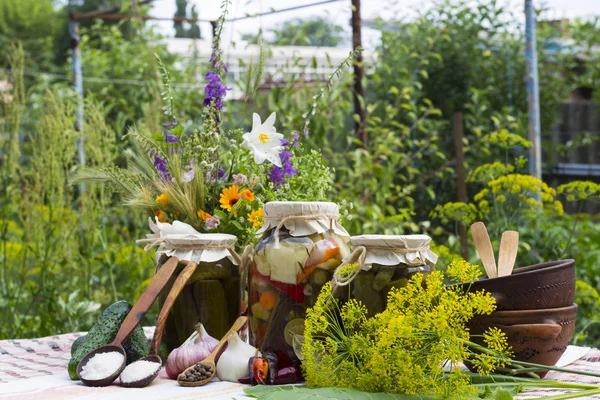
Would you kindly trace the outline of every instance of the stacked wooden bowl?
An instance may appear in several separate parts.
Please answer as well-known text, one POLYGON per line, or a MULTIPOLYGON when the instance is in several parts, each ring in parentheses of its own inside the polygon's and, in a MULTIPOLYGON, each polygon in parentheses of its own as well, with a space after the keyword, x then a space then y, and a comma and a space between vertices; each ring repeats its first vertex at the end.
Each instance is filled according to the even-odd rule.
POLYGON ((515 269, 511 275, 489 279, 483 278, 471 284, 465 284, 469 291, 487 290, 495 297, 498 310, 487 316, 478 316, 471 321, 470 328, 473 342, 483 343, 481 336, 488 328, 495 326, 503 330, 507 335, 509 343, 512 347, 516 360, 551 366, 555 365, 565 351, 573 335, 576 321, 577 304, 574 303, 576 281, 575 272, 575 261, 571 259, 551 262, 515 269))

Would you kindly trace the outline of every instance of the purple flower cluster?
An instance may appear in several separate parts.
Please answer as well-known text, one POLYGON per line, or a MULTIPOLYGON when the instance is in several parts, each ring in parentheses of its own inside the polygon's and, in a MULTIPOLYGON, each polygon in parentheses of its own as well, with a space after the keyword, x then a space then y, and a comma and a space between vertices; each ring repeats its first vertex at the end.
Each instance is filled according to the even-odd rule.
POLYGON ((171 143, 178 143, 180 142, 179 138, 178 138, 166 129, 163 130, 163 135, 166 142, 170 144, 171 143))
MULTIPOLYGON (((275 189, 288 182, 284 178, 289 177, 299 173, 297 170, 293 168, 291 161, 293 154, 285 148, 278 154, 282 163, 282 167, 280 167, 273 165, 270 170, 270 178, 271 182, 275 184, 275 189)), ((291 146, 296 147, 298 144, 296 135, 293 144, 286 140, 281 140, 281 145, 288 148, 291 146)))
POLYGON ((205 76, 205 80, 207 84, 204 90, 206 95, 204 102, 205 105, 210 105, 214 101, 217 109, 221 110, 223 106, 222 100, 231 88, 224 86, 222 82, 221 77, 218 72, 218 68, 222 66, 224 71, 228 72, 227 66, 219 61, 215 61, 219 53, 215 52, 211 57, 210 62, 213 62, 213 69, 208 72, 205 76))
POLYGON ((165 160, 159 156, 159 154, 155 152, 151 152, 149 156, 154 157, 154 161, 153 164, 156 169, 162 176, 164 180, 168 180, 169 181, 171 180, 171 176, 167 171, 167 165, 166 160, 165 160))

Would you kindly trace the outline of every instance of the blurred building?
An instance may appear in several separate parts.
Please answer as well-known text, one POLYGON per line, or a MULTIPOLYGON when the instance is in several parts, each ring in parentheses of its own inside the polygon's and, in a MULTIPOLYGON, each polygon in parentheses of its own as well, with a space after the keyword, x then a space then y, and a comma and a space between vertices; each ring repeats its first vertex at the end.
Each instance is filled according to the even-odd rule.
MULTIPOLYGON (((268 46, 268 56, 265 63, 264 87, 266 89, 274 85, 289 83, 290 79, 305 82, 324 82, 331 75, 348 56, 352 48, 330 47, 293 46, 268 46)), ((239 42, 234 46, 230 45, 224 49, 225 61, 228 68, 227 84, 233 87, 233 99, 239 98, 243 92, 235 86, 235 82, 243 82, 245 72, 250 62, 258 63, 259 51, 259 45, 250 45, 245 42, 239 42)), ((196 59, 199 63, 208 65, 212 50, 210 40, 199 40, 176 38, 165 39, 169 51, 180 55, 187 59, 196 59)), ((366 60, 369 56, 369 52, 362 54, 366 60)), ((202 73, 208 68, 201 68, 202 73)), ((366 63, 367 67, 373 63, 366 63)))

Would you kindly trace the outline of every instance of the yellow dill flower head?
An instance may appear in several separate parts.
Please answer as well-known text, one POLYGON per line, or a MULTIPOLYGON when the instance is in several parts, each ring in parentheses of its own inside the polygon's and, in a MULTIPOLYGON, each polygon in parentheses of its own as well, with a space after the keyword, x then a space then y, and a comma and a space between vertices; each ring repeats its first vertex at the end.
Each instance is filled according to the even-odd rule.
POLYGON ((590 181, 574 181, 569 183, 558 186, 558 193, 565 195, 567 200, 571 201, 593 199, 600 200, 600 184, 595 183, 590 181))
POLYGON ((474 201, 478 202, 482 200, 489 192, 489 189, 482 189, 481 191, 477 193, 474 197, 474 201))
POLYGON ((239 187, 235 185, 228 188, 224 188, 220 196, 220 207, 227 210, 227 211, 231 211, 233 206, 239 201, 241 197, 239 191, 239 187))
POLYGON ((253 227, 261 227, 264 222, 264 215, 263 210, 261 207, 260 209, 250 212, 249 217, 248 215, 248 220, 252 223, 253 227))
POLYGON ((166 206, 170 204, 170 199, 167 193, 165 192, 156 197, 156 202, 164 206, 166 206))
POLYGON ((495 162, 481 165, 472 170, 468 173, 466 181, 476 183, 482 183, 486 184, 490 181, 498 178, 505 175, 512 173, 515 169, 513 165, 501 163, 502 162, 495 162))
POLYGON ((469 225, 478 219, 480 215, 476 205, 459 202, 450 202, 443 205, 437 205, 431 214, 432 217, 439 218, 443 223, 447 223, 451 221, 458 222, 469 225))
POLYGON ((532 143, 526 139, 516 134, 510 133, 507 129, 502 129, 485 136, 482 140, 482 142, 492 144, 502 149, 508 150, 512 150, 516 147, 528 148, 532 146, 532 143))
POLYGON ((482 275, 481 270, 479 266, 471 264, 463 259, 458 261, 454 261, 447 267, 446 272, 448 274, 449 278, 457 282, 471 282, 476 280, 482 275))
POLYGON ((500 352, 505 352, 509 348, 507 335, 497 327, 492 327, 487 330, 483 335, 484 341, 486 345, 489 349, 494 350, 500 352))

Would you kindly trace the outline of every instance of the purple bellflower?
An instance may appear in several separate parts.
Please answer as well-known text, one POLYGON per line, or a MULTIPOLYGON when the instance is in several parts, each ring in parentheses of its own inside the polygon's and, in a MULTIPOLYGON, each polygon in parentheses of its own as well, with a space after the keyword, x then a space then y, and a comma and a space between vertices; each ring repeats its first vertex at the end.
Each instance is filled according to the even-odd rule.
MULTIPOLYGON (((282 163, 282 167, 279 167, 273 164, 270 170, 270 178, 271 182, 275 184, 275 189, 287 183, 286 178, 298 174, 297 170, 293 168, 291 161, 293 154, 285 148, 278 154, 282 163)), ((290 148, 290 145, 297 146, 297 143, 291 144, 286 140, 281 140, 281 144, 286 147, 290 148)))

